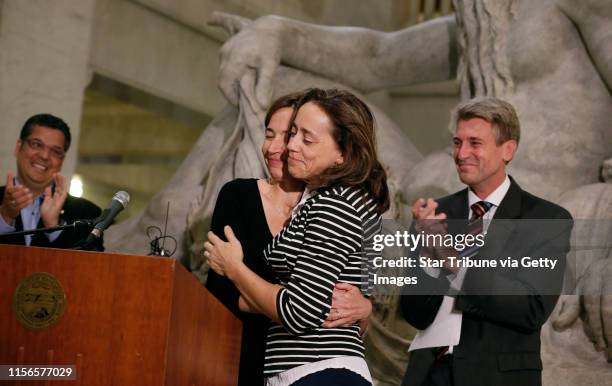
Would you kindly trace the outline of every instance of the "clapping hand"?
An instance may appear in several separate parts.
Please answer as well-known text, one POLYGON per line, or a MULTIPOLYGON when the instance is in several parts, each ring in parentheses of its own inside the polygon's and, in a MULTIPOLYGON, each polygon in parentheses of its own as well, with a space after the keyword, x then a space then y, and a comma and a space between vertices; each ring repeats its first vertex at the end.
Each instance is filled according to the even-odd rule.
MULTIPOLYGON (((446 235, 448 228, 446 221, 447 217, 444 212, 436 214, 436 210, 438 206, 437 202, 430 197, 426 202, 423 198, 419 198, 414 204, 412 208, 412 212, 415 223, 415 229, 426 234, 435 234, 446 235)), ((447 256, 456 256, 457 252, 454 248, 446 247, 439 245, 429 245, 422 248, 420 254, 431 259, 434 258, 444 261, 445 268, 452 272, 457 272, 458 268, 448 264, 447 256)))
POLYGON ((59 173, 55 173, 53 176, 53 180, 56 188, 53 190, 51 185, 46 187, 44 191, 44 199, 41 205, 40 210, 41 218, 45 227, 54 227, 58 225, 60 215, 68 194, 67 178, 59 173))
POLYGON ((426 202, 422 197, 413 204, 412 209, 413 218, 415 221, 415 228, 418 232, 422 231, 428 234, 435 233, 445 234, 447 229, 445 219, 446 221, 446 214, 442 213, 436 214, 436 210, 438 206, 437 202, 430 197, 426 202))
POLYGON ((2 205, 0 205, 0 213, 6 223, 10 225, 19 214, 21 210, 31 204, 33 200, 32 192, 26 187, 22 185, 14 185, 14 175, 10 171, 7 175, 6 188, 5 186, 4 195, 2 199, 2 205))

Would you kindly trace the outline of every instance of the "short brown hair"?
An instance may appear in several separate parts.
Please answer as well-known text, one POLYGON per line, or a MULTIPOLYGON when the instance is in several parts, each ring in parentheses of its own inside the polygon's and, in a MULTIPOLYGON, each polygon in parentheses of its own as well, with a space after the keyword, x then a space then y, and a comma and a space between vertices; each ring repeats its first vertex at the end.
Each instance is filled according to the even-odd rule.
POLYGON ((509 140, 514 140, 518 143, 520 139, 520 123, 515 109, 510 103, 494 97, 487 96, 485 97, 477 97, 461 103, 456 107, 451 114, 451 129, 454 134, 457 124, 461 120, 468 120, 474 118, 480 118, 490 123, 493 127, 495 131, 497 146, 509 140))
MULTIPOLYGON (((297 104, 302 97, 304 93, 302 92, 295 92, 280 97, 273 102, 268 109, 265 118, 265 127, 269 127, 268 126, 273 115, 279 110, 283 108, 294 108, 294 115, 297 104)), ((290 127, 286 128, 289 129, 290 127)))
POLYGON ((377 211, 381 214, 389 208, 390 203, 386 172, 378 159, 374 127, 374 117, 367 105, 353 94, 347 91, 335 89, 323 89, 313 88, 305 91, 298 104, 298 108, 309 102, 314 103, 325 112, 333 125, 334 132, 332 133, 344 158, 344 162, 325 171, 320 179, 323 185, 350 186, 356 186, 361 187, 371 194, 377 205, 377 211))

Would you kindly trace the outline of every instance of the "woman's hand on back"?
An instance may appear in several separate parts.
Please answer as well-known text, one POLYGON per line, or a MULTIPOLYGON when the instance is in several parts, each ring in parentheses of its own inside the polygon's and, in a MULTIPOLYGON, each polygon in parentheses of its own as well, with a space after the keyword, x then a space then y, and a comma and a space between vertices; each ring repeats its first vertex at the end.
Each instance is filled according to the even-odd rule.
POLYGON ((364 297, 358 287, 345 283, 337 283, 334 289, 332 297, 332 305, 329 316, 322 325, 324 328, 347 327, 354 325, 355 323, 359 323, 363 333, 367 325, 367 321, 372 311, 372 305, 370 300, 364 297))
POLYGON ((231 227, 225 225, 224 232, 228 241, 225 242, 212 232, 208 232, 208 239, 204 244, 204 254, 208 261, 211 268, 219 275, 226 276, 231 279, 233 272, 237 265, 242 264, 243 258, 243 252, 241 244, 232 231, 231 227))

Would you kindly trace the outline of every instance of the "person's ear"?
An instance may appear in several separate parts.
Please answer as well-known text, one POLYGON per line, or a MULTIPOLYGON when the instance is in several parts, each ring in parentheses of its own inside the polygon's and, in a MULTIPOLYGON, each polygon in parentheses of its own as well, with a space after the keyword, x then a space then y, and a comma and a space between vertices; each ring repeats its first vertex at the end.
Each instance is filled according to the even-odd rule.
POLYGON ((516 140, 508 140, 502 144, 502 155, 503 159, 506 164, 510 162, 513 158, 518 146, 518 144, 516 140))
POLYGON ((16 157, 20 149, 23 145, 23 141, 20 139, 19 138, 16 142, 16 145, 14 151, 14 156, 16 157))
POLYGON ((341 154, 336 160, 334 163, 334 166, 337 167, 343 164, 344 160, 344 158, 341 154))

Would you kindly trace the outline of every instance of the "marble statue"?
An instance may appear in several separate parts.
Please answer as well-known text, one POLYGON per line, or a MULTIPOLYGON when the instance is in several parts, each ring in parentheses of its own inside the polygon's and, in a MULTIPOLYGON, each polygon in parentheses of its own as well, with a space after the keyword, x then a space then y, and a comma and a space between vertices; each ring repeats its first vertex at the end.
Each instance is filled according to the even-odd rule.
MULTIPOLYGON (((234 35, 221 48, 220 87, 230 105, 211 123, 168 186, 157 195, 145 212, 109 230, 106 242, 110 249, 133 251, 146 225, 157 220, 152 209, 169 199, 174 202, 173 224, 169 227, 180 240, 179 256, 189 256, 189 264, 196 275, 203 279, 207 269, 200 252, 218 190, 225 181, 238 177, 264 177, 265 169, 258 149, 263 139, 263 113, 273 97, 301 88, 339 86, 364 93, 391 87, 454 79, 459 82, 462 100, 485 94, 505 99, 517 108, 523 132, 518 152, 509 171, 528 190, 567 207, 576 219, 587 219, 575 233, 572 258, 574 295, 563 295, 543 332, 544 384, 601 384, 601 380, 612 380, 612 284, 612 182, 612 133, 610 121, 612 106, 612 3, 607 0, 466 0, 453 2, 456 13, 391 33, 351 27, 331 27, 308 24, 276 16, 265 16, 252 21, 233 15, 215 14, 212 21, 234 35)), ((460 189, 449 150, 422 156, 402 133, 380 110, 375 109, 381 153, 390 175, 394 205, 389 218, 407 218, 406 206, 421 196, 438 196, 460 189)), ((405 348, 414 332, 398 320, 393 296, 377 299, 367 351, 377 353, 371 363, 373 376, 385 384, 397 384, 405 368, 405 348)))

